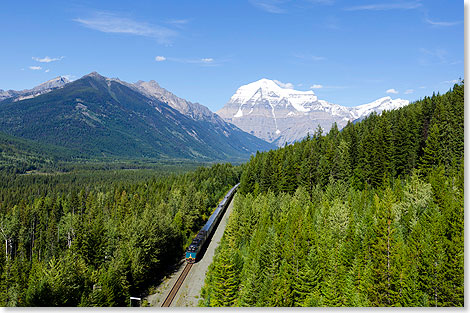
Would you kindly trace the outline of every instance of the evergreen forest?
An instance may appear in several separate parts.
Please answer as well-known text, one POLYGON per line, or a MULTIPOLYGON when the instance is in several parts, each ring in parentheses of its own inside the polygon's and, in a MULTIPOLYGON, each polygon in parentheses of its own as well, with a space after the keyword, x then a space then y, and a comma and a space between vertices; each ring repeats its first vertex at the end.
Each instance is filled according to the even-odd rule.
POLYGON ((258 153, 243 165, 190 163, 179 160, 152 163, 147 160, 101 159, 87 162, 58 147, 0 134, 0 306, 129 306, 129 296, 141 297, 148 294, 180 260, 186 248, 228 190, 236 184, 240 184, 223 238, 207 274, 200 301, 202 306, 464 306, 464 83, 460 82, 444 95, 434 94, 398 110, 371 115, 361 121, 349 124, 340 131, 336 125, 325 135, 320 127, 303 140, 276 150, 258 153))
POLYGON ((398 110, 371 115, 361 122, 349 124, 340 132, 335 125, 325 136, 320 128, 304 140, 275 151, 259 153, 243 166, 239 191, 235 197, 235 205, 220 245, 207 275, 200 305, 205 306, 424 306, 452 307, 464 305, 464 83, 460 82, 444 95, 434 94, 398 110))
POLYGON ((1 173, 0 190, 0 237, 3 243, 0 253, 0 306, 129 306, 129 296, 143 296, 164 277, 170 267, 178 262, 195 233, 200 229, 220 200, 231 187, 239 181, 240 169, 229 164, 217 164, 210 167, 203 167, 184 173, 172 173, 177 171, 166 167, 162 169, 104 170, 73 170, 64 173, 20 175, 7 171, 1 173))

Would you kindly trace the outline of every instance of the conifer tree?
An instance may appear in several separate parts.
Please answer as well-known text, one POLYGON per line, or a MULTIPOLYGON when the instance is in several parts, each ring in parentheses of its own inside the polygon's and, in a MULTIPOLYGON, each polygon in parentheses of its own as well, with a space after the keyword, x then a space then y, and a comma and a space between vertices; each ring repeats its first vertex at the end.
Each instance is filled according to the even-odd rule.
POLYGON ((394 234, 395 228, 392 222, 394 219, 392 206, 395 201, 391 191, 388 187, 385 193, 383 201, 376 195, 374 199, 375 205, 377 212, 377 221, 375 227, 376 238, 373 247, 372 254, 374 265, 374 289, 372 295, 372 300, 375 306, 390 306, 394 304, 396 294, 393 288, 394 283, 393 270, 394 265, 392 260, 395 252, 394 234))
POLYGON ((423 150, 423 155, 421 159, 420 166, 421 170, 425 173, 427 173, 433 168, 439 165, 441 158, 441 147, 440 149, 441 141, 441 137, 438 124, 433 124, 433 126, 431 127, 429 135, 426 141, 426 144, 423 150))
POLYGON ((210 300, 210 306, 233 306, 235 303, 238 295, 240 282, 239 279, 239 272, 241 268, 241 260, 236 251, 235 253, 227 249, 223 254, 221 254, 216 262, 212 279, 214 286, 214 291, 210 300))

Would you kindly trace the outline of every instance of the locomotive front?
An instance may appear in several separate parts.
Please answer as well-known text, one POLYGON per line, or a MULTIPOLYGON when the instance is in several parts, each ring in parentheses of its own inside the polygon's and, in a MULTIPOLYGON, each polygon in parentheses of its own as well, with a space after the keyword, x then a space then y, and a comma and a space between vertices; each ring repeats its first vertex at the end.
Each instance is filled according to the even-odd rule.
POLYGON ((197 246, 191 244, 186 251, 186 253, 185 258, 187 263, 195 263, 196 258, 197 254, 197 246))

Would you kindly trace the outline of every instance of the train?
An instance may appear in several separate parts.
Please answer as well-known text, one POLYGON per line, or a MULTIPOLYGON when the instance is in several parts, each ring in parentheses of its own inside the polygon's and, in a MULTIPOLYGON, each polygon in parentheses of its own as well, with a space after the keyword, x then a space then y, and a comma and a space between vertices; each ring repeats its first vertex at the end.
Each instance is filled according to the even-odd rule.
POLYGON ((203 227, 198 233, 193 240, 189 246, 186 251, 185 257, 187 263, 195 263, 197 259, 199 253, 203 247, 207 240, 212 234, 215 230, 216 226, 222 217, 231 200, 239 185, 239 183, 232 187, 219 204, 206 223, 203 227))

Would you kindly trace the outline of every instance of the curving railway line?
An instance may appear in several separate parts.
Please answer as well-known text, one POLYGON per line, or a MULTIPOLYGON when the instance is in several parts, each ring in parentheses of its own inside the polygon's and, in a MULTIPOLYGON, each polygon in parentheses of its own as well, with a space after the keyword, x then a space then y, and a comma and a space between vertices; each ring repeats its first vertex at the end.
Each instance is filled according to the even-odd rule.
POLYGON ((193 264, 200 260, 204 254, 206 248, 216 230, 218 225, 231 201, 239 185, 237 183, 225 196, 219 204, 206 223, 193 240, 186 251, 185 257, 187 263, 185 267, 162 304, 162 307, 169 307, 189 273, 193 264))

